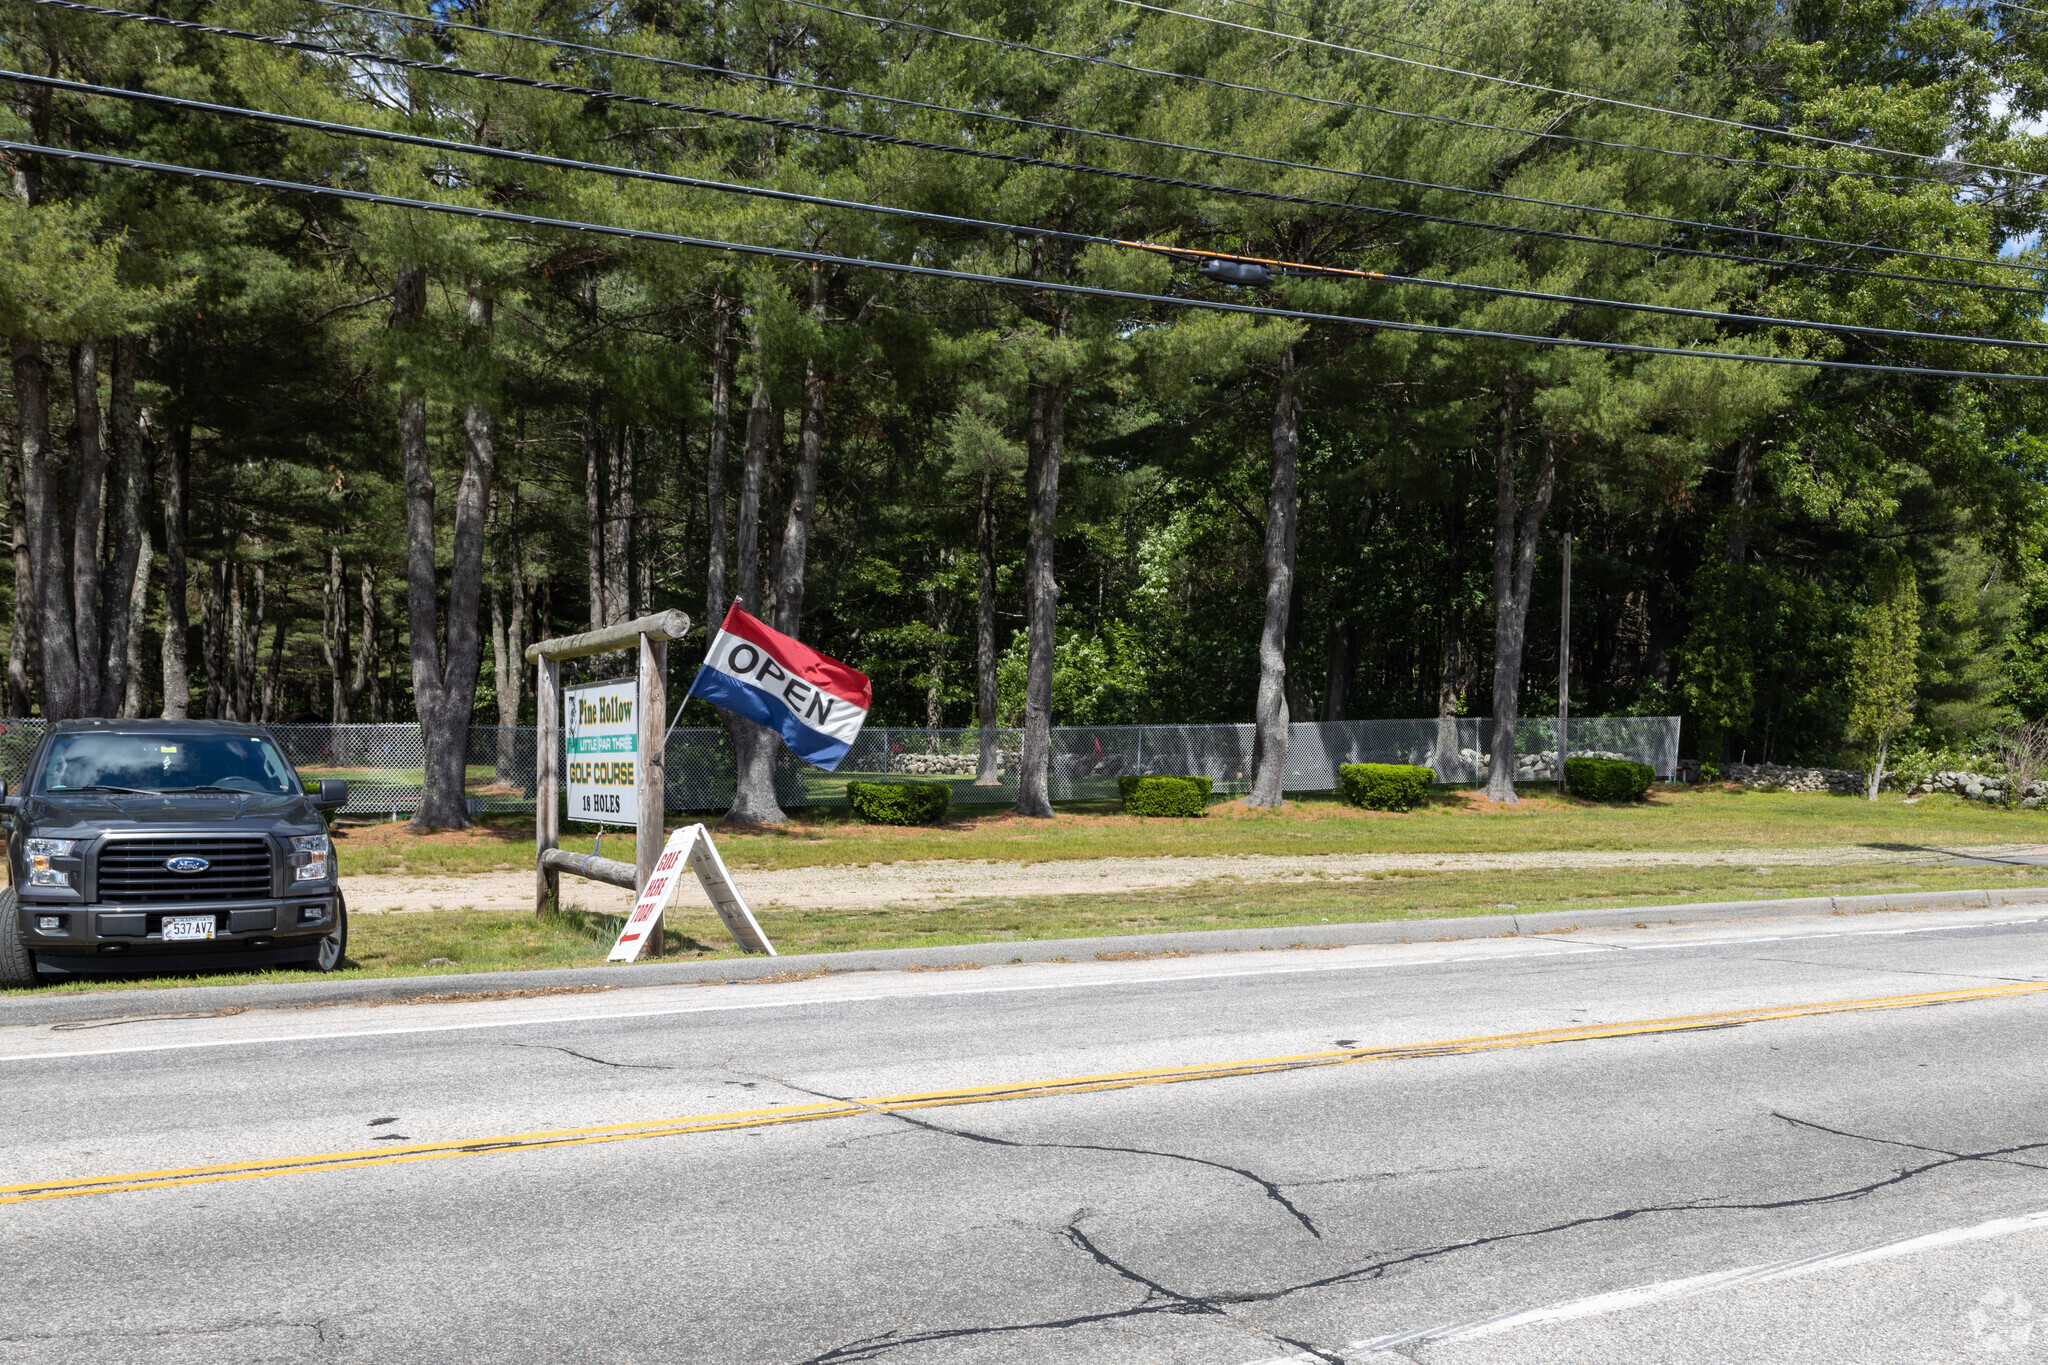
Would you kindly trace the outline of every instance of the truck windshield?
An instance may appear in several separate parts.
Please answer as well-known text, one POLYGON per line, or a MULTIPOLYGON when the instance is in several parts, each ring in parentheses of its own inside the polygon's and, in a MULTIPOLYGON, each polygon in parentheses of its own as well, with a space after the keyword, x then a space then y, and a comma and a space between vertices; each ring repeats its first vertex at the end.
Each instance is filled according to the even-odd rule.
POLYGON ((228 733, 139 734, 112 732, 88 732, 55 736, 39 775, 37 791, 44 793, 90 791, 169 792, 212 791, 282 795, 301 790, 294 771, 274 744, 256 736, 228 733))

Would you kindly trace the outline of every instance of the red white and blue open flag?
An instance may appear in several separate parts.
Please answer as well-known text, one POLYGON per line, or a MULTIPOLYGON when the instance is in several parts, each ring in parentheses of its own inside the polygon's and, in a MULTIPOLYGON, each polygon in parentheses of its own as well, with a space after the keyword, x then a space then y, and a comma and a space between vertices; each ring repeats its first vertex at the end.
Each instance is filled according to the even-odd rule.
POLYGON ((836 769, 863 725, 872 700, 869 677, 776 631, 736 605, 730 608, 688 693, 780 733, 792 753, 826 770, 836 769))

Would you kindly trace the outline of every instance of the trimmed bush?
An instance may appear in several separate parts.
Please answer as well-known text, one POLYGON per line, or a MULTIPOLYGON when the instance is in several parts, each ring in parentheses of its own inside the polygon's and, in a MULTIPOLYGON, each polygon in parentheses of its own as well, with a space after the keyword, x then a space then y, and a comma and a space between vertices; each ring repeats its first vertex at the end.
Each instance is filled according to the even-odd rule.
POLYGON ((858 817, 868 823, 891 825, 936 824, 945 817, 953 788, 947 783, 848 781, 845 789, 849 805, 858 817))
POLYGON ((1434 779, 1433 769, 1417 765, 1360 763, 1340 765, 1339 775, 1346 801, 1368 809, 1388 811, 1405 811, 1420 805, 1426 800, 1429 786, 1434 779))
POLYGON ((1642 800, 1654 778, 1654 772, 1650 765, 1633 761, 1595 758, 1567 758, 1565 765, 1566 786, 1571 795, 1594 801, 1614 802, 1642 800))
MULTIPOLYGON (((1147 779, 1145 775, 1122 775, 1117 778, 1119 795, 1122 800, 1128 802, 1138 783, 1147 779)), ((1180 780, 1196 783, 1204 799, 1211 795, 1214 779, 1206 776, 1163 775, 1173 776, 1180 780)))
POLYGON ((1128 815, 1190 818, 1206 816, 1206 796, 1212 779, 1184 777, 1156 776, 1119 779, 1119 787, 1123 794, 1123 809, 1128 815))

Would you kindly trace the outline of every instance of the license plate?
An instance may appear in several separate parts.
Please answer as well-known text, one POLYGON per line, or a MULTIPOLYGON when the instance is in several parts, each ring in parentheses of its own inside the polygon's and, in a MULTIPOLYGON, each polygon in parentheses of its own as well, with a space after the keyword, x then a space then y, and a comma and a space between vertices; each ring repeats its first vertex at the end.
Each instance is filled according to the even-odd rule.
POLYGON ((189 940, 209 940, 215 937, 216 917, 212 915, 167 916, 162 920, 162 938, 166 941, 189 940))

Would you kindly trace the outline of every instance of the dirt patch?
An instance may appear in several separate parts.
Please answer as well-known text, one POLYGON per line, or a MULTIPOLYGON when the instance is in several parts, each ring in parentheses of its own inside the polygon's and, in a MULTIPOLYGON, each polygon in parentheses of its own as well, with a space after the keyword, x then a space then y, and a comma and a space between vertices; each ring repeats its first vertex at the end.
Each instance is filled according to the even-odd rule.
POLYGON ((784 984, 811 980, 821 978, 828 974, 829 969, 822 968, 807 972, 787 971, 758 977, 729 979, 725 984, 784 984))
POLYGON ((971 961, 957 963, 936 965, 912 965, 901 969, 909 973, 946 972, 950 971, 983 970, 983 964, 971 961))
MULTIPOLYGON (((895 906, 937 906, 969 899, 1043 897, 1183 889, 1200 885, 1286 886, 1462 872, 1719 867, 1767 868, 1925 863, 1933 860, 1925 849, 1888 850, 1854 845, 1803 849, 1698 851, 1591 850, 1509 853, 1445 853, 1177 856, 1020 862, 939 859, 800 868, 737 870, 734 877, 750 906, 758 910, 878 909, 895 906)), ((469 909, 531 909, 533 892, 531 872, 460 875, 367 874, 342 878, 352 913, 370 914, 469 909)), ((562 900, 595 914, 624 914, 633 902, 633 893, 563 873, 562 900)), ((2036 845, 1996 849, 1952 849, 1949 854, 2040 852, 2036 845)))

